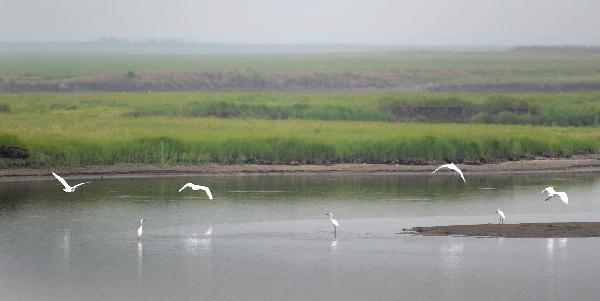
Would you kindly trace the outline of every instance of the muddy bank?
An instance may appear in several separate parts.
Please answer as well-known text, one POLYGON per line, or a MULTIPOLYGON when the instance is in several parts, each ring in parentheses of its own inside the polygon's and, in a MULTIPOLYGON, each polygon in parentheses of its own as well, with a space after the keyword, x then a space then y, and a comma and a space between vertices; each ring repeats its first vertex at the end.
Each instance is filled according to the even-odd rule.
POLYGON ((530 238, 580 237, 600 237, 600 222, 564 222, 560 223, 532 223, 510 224, 487 224, 465 225, 434 226, 430 227, 415 227, 410 229, 406 229, 404 233, 428 236, 465 236, 488 237, 530 238))
POLYGON ((93 92, 156 92, 163 91, 224 92, 234 91, 243 92, 277 92, 294 91, 317 92, 456 92, 556 92, 595 91, 600 90, 600 82, 535 83, 492 83, 470 84, 434 84, 439 77, 471 76, 476 75, 464 70, 423 70, 416 72, 398 70, 378 71, 331 72, 317 71, 282 71, 264 72, 252 70, 206 71, 183 71, 129 72, 125 74, 111 74, 91 76, 81 76, 62 78, 47 78, 30 76, 8 77, 0 75, 0 93, 70 93, 93 92))
MULTIPOLYGON (((58 171, 63 175, 82 178, 119 177, 143 177, 189 175, 232 175, 255 174, 321 174, 325 173, 350 174, 386 174, 409 175, 429 175, 438 165, 397 165, 375 164, 345 164, 323 165, 226 165, 208 164, 206 165, 168 166, 146 165, 122 165, 46 168, 33 169, 19 168, 0 169, 0 181, 19 181, 51 179, 50 171, 58 171)), ((482 174, 548 173, 583 172, 600 172, 600 160, 593 158, 570 160, 565 159, 547 160, 513 161, 493 164, 471 165, 458 164, 465 174, 468 180, 469 175, 482 174)), ((451 172, 441 171, 442 175, 451 172)))
POLYGON ((49 78, 27 77, 6 78, 0 77, 0 92, 4 93, 43 92, 62 93, 81 92, 155 92, 164 91, 225 92, 233 91, 258 92, 301 91, 328 92, 359 91, 419 91, 423 90, 417 81, 408 76, 403 72, 386 71, 342 72, 303 72, 297 71, 263 72, 248 70, 246 71, 201 71, 197 72, 165 71, 99 75, 95 76, 83 76, 64 78, 49 78))
POLYGON ((493 83, 471 84, 441 85, 429 87, 426 92, 493 92, 497 93, 526 92, 540 92, 549 93, 572 92, 596 91, 600 90, 600 83, 596 82, 581 82, 559 83, 532 83, 493 83))

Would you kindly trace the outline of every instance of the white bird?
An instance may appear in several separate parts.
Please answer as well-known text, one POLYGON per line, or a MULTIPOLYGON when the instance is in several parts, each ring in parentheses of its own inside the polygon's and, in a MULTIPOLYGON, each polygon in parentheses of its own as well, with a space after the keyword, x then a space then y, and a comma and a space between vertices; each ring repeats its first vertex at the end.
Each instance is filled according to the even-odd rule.
POLYGON ((143 217, 140 221, 140 226, 137 231, 137 236, 138 240, 140 240, 143 232, 143 223, 145 220, 143 217))
POLYGON ((205 191, 210 200, 214 199, 213 198, 212 194, 209 188, 205 186, 197 185, 196 185, 192 183, 188 183, 181 187, 179 191, 180 192, 186 188, 187 187, 193 188, 191 189, 195 191, 201 190, 205 191))
POLYGON ((461 177, 465 184, 466 184, 466 181, 464 176, 462 172, 455 164, 451 163, 447 164, 442 165, 432 172, 432 174, 436 173, 439 169, 443 168, 447 168, 457 172, 461 177))
POLYGON ((498 209, 497 210, 496 212, 499 216, 499 224, 503 224, 505 219, 506 219, 506 218, 502 210, 498 209))
POLYGON ((333 218, 333 214, 331 213, 327 213, 326 215, 330 216, 330 220, 332 224, 334 227, 334 234, 336 234, 337 227, 338 229, 340 226, 339 222, 335 219, 333 218))
POLYGON ((80 183, 74 186, 70 186, 63 178, 56 174, 57 173, 52 172, 53 176, 60 181, 60 182, 64 187, 63 191, 68 192, 74 192, 76 188, 80 186, 86 184, 91 182, 86 182, 80 183))
POLYGON ((204 236, 210 236, 212 235, 212 231, 213 229, 211 225, 206 231, 204 234, 204 236))
POLYGON ((553 187, 546 187, 542 192, 543 195, 545 192, 548 193, 548 197, 544 200, 547 201, 553 197, 558 195, 561 201, 566 205, 568 205, 568 197, 566 192, 559 192, 555 191, 553 187))

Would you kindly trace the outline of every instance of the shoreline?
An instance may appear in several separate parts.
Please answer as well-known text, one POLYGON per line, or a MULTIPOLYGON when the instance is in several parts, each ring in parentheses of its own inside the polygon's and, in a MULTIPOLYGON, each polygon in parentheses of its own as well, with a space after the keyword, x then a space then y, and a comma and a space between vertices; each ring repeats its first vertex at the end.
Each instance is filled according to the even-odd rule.
POLYGON ((486 224, 464 225, 433 226, 429 227, 416 227, 408 229, 403 229, 404 232, 396 234, 407 234, 427 236, 451 236, 474 237, 482 237, 530 238, 564 238, 587 237, 600 237, 600 222, 559 222, 555 223, 531 223, 509 224, 486 224))
MULTIPOLYGON (((397 165, 375 164, 351 164, 317 165, 229 165, 208 164, 204 165, 165 166, 153 165, 120 165, 51 168, 10 168, 0 169, 0 182, 45 180, 51 178, 51 171, 56 171, 63 175, 75 178, 124 178, 205 175, 225 176, 254 175, 300 175, 323 174, 388 174, 412 176, 429 174, 439 165, 397 165)), ((519 174, 600 172, 600 158, 583 158, 581 159, 552 159, 513 161, 477 165, 457 164, 465 174, 483 175, 488 174, 500 175, 519 174)))

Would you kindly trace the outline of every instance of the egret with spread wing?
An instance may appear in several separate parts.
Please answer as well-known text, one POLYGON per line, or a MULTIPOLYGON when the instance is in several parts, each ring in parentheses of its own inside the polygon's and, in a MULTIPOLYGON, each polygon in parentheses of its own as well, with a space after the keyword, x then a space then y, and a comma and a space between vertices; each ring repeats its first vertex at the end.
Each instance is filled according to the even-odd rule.
POLYGON ((559 196, 560 200, 566 205, 568 205, 568 197, 566 192, 559 192, 555 191, 553 187, 546 187, 542 192, 542 194, 547 193, 548 195, 548 197, 544 200, 547 201, 553 197, 555 196, 559 196))
POLYGON ((443 168, 447 168, 456 172, 460 175, 465 184, 466 184, 466 181, 464 176, 462 172, 455 164, 451 163, 447 164, 442 165, 432 172, 432 174, 437 172, 439 169, 443 168))
POLYGON ((181 187, 179 191, 180 192, 186 188, 186 187, 190 187, 192 190, 196 191, 201 190, 205 191, 210 200, 214 199, 213 198, 212 194, 209 188, 205 186, 197 185, 196 185, 192 183, 188 183, 181 187))
POLYGON ((64 189, 62 189, 66 192, 74 192, 76 188, 80 186, 86 184, 91 182, 86 182, 80 183, 74 186, 70 186, 63 178, 56 174, 57 173, 52 172, 53 176, 64 186, 64 189))

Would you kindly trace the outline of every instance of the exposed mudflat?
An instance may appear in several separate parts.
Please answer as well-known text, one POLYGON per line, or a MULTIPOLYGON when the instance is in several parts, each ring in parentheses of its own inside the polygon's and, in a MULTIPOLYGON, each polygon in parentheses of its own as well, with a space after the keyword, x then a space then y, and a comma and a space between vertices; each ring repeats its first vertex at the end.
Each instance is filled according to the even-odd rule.
MULTIPOLYGON (((143 165, 116 165, 49 168, 10 168, 0 169, 0 182, 7 181, 19 181, 52 179, 51 171, 56 171, 63 175, 72 176, 79 178, 99 178, 154 177, 198 174, 211 175, 269 174, 311 174, 334 173, 357 174, 389 174, 412 175, 429 174, 439 165, 404 165, 382 164, 342 164, 320 165, 259 165, 255 164, 237 165, 220 165, 216 164, 163 166, 155 165, 143 165)), ((513 161, 477 165, 461 164, 456 164, 465 174, 467 181, 470 174, 510 174, 533 173, 553 173, 600 172, 600 159, 590 156, 590 158, 572 159, 552 159, 513 161)), ((439 174, 453 174, 449 171, 440 171, 439 174)))
POLYGON ((406 229, 404 233, 409 233, 428 236, 466 236, 489 237, 531 238, 552 238, 557 237, 561 238, 568 237, 600 237, 600 222, 564 222, 560 223, 532 223, 510 224, 486 224, 464 225, 435 226, 427 227, 415 227, 410 229, 406 229))

